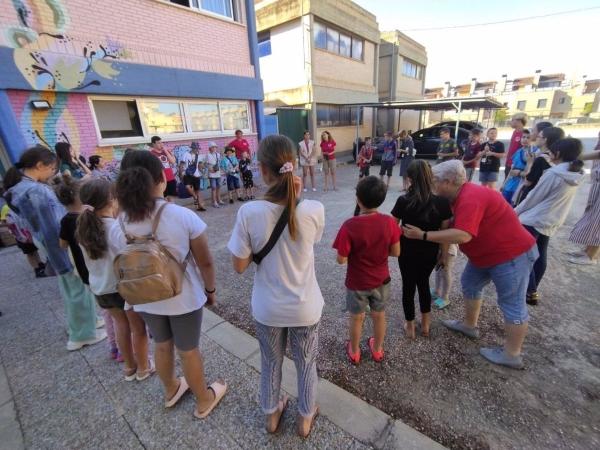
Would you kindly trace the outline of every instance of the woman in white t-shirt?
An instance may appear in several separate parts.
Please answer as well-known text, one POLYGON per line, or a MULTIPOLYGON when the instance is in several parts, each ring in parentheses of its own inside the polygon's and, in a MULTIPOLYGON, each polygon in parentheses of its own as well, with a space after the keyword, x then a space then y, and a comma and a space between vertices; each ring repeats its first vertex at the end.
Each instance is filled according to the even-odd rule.
POLYGON ((321 238, 324 227, 324 206, 317 201, 307 200, 297 203, 302 188, 300 178, 293 176, 295 152, 293 143, 286 136, 269 136, 261 142, 258 152, 259 165, 263 180, 269 187, 264 200, 255 201, 242 206, 238 212, 236 223, 228 247, 233 255, 234 270, 242 274, 252 262, 252 255, 259 253, 268 241, 279 218, 287 206, 289 213, 287 226, 272 249, 257 266, 252 295, 252 309, 262 356, 260 391, 260 403, 266 417, 266 427, 269 432, 275 432, 287 403, 287 397, 280 398, 282 364, 289 335, 298 381, 298 433, 304 437, 308 436, 317 413, 316 398, 318 380, 316 366, 318 339, 318 327, 324 302, 316 278, 314 264, 314 246, 321 238))
MULTIPOLYGON (((205 418, 218 403, 226 392, 227 384, 220 380, 207 387, 204 375, 202 358, 198 347, 202 317, 202 309, 205 303, 215 304, 215 271, 205 232, 206 224, 192 211, 171 203, 166 206, 156 229, 156 238, 181 264, 190 255, 180 294, 169 299, 134 306, 134 310, 140 313, 149 327, 155 342, 155 358, 156 368, 165 390, 165 407, 173 407, 190 387, 196 397, 195 418, 205 418), (175 375, 175 361, 174 348, 176 348, 182 362, 184 376, 178 379, 175 375)), ((121 162, 121 169, 116 188, 123 224, 115 223, 110 231, 110 239, 119 252, 127 246, 124 229, 128 235, 147 236, 151 234, 153 221, 157 210, 164 202, 163 193, 167 184, 160 161, 149 152, 140 150, 127 153, 121 162)))

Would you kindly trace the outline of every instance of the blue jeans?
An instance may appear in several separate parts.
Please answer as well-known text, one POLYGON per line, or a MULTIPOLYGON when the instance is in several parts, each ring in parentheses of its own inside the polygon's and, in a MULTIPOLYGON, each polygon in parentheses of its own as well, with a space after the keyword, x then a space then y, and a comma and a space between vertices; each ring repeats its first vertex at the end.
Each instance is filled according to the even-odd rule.
POLYGON ((466 299, 475 300, 481 300, 483 288, 492 281, 496 288, 498 299, 497 301, 506 323, 519 325, 528 321, 529 317, 526 302, 526 295, 530 272, 538 256, 538 248, 534 247, 511 260, 491 267, 483 268, 476 267, 469 260, 461 278, 463 294, 466 299))
POLYGON ((526 225, 524 226, 535 239, 539 255, 530 273, 529 282, 527 293, 530 294, 536 292, 541 281, 545 273, 547 265, 547 251, 550 237, 540 233, 534 228, 526 225))

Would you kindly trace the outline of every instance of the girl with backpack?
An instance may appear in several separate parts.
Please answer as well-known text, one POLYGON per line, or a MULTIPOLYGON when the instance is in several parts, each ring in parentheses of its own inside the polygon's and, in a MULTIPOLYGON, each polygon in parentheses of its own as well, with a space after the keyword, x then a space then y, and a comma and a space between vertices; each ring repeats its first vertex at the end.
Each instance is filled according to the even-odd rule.
POLYGON ((111 182, 103 178, 88 180, 81 186, 79 194, 83 209, 77 221, 76 238, 82 251, 89 274, 89 285, 99 306, 110 315, 110 319, 114 320, 117 345, 125 363, 124 373, 126 381, 144 381, 155 371, 153 364, 148 359, 148 338, 144 321, 138 313, 134 312, 131 308, 117 292, 117 279, 112 265, 117 251, 108 238, 108 232, 116 222, 114 218, 118 206, 112 192, 111 182))
POLYGON ((227 247, 233 255, 234 270, 242 274, 253 261, 257 262, 252 295, 252 310, 261 351, 260 405, 266 416, 266 429, 270 434, 277 431, 288 400, 286 396, 280 397, 280 391, 283 359, 289 337, 298 377, 298 435, 308 437, 318 411, 316 400, 318 378, 316 367, 318 340, 318 329, 324 302, 315 274, 314 257, 314 245, 321 240, 324 227, 324 207, 319 201, 307 200, 298 203, 301 194, 302 184, 300 178, 293 175, 296 153, 293 143, 286 136, 272 135, 262 140, 257 154, 262 178, 269 187, 264 199, 248 203, 239 208, 236 223, 227 247), (275 225, 285 225, 281 229, 275 225), (276 229, 284 230, 277 234, 276 229))
POLYGON ((51 188, 45 183, 56 174, 57 164, 56 154, 45 147, 38 145, 27 150, 22 154, 18 163, 7 172, 4 181, 8 191, 5 197, 20 217, 26 221, 37 246, 42 248, 48 256, 49 262, 57 275, 59 286, 65 305, 69 338, 67 345, 69 351, 78 350, 84 346, 96 344, 106 338, 106 332, 96 329, 96 314, 94 297, 75 273, 66 250, 59 246, 60 222, 67 212, 51 188))
MULTIPOLYGON (((203 305, 216 303, 215 270, 205 231, 207 226, 193 211, 171 203, 166 204, 162 194, 166 188, 166 182, 161 161, 147 151, 135 150, 126 154, 121 163, 121 171, 117 181, 116 194, 120 209, 119 222, 113 225, 109 234, 109 242, 115 246, 116 256, 115 263, 128 249, 130 241, 144 241, 141 237, 153 235, 155 239, 183 271, 179 294, 162 300, 134 305, 134 310, 140 313, 150 330, 155 342, 155 357, 156 369, 165 390, 165 408, 173 407, 190 388, 196 397, 194 416, 198 418, 206 418, 226 393, 227 385, 222 379, 207 386, 204 375, 202 358, 198 347, 201 328, 203 305), (182 364, 184 377, 175 377, 175 348, 179 354, 182 364)), ((117 282, 118 291, 128 300, 122 289, 123 279, 117 282)), ((142 284, 144 280, 136 280, 142 284)))

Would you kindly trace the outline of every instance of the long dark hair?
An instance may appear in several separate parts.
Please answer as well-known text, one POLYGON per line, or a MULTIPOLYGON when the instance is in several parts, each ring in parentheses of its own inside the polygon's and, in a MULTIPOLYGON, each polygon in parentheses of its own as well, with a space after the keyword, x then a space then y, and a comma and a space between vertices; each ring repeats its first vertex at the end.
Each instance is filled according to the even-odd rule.
POLYGON ((116 196, 120 206, 121 210, 125 212, 129 221, 135 222, 139 222, 149 218, 155 207, 155 198, 153 195, 153 188, 163 180, 163 167, 161 161, 149 151, 141 150, 134 150, 127 153, 121 162, 121 171, 118 177, 116 185, 116 196))
POLYGON ((65 174, 57 176, 52 179, 51 184, 59 201, 65 206, 69 206, 75 203, 79 197, 80 183, 71 176, 65 173, 65 174))
POLYGON ((102 178, 98 178, 87 181, 81 186, 80 193, 80 198, 83 204, 91 206, 93 209, 87 208, 81 213, 77 221, 76 238, 79 243, 83 246, 92 260, 96 260, 102 258, 108 249, 108 242, 104 223, 96 212, 103 209, 108 206, 113 197, 112 186, 108 180, 102 178))
POLYGON ((550 127, 544 128, 541 132, 546 140, 546 146, 549 150, 557 142, 565 137, 565 134, 562 128, 552 126, 550 127))
POLYGON ((7 190, 19 183, 23 178, 22 169, 29 169, 34 168, 40 161, 44 166, 48 166, 52 164, 56 161, 56 155, 49 148, 39 145, 37 145, 26 150, 20 157, 19 161, 7 171, 3 181, 4 189, 7 190))
POLYGON ((406 197, 408 201, 408 207, 417 211, 427 217, 435 207, 432 201, 433 193, 433 176, 431 168, 425 160, 416 159, 407 167, 407 176, 411 182, 406 197))
POLYGON ((59 160, 59 165, 63 164, 67 164, 72 168, 76 168, 78 167, 77 163, 73 159, 71 152, 71 144, 66 142, 57 142, 55 145, 56 154, 59 160))
POLYGON ((578 159, 584 149, 580 140, 572 137, 567 137, 556 142, 552 145, 551 152, 555 157, 560 158, 562 162, 570 162, 568 170, 571 172, 581 172, 584 166, 584 162, 578 159))
POLYGON ((291 171, 284 173, 280 173, 281 168, 287 163, 293 164, 295 157, 294 145, 288 137, 281 135, 271 135, 263 139, 259 145, 258 154, 258 161, 268 170, 275 181, 269 188, 265 195, 265 199, 274 203, 285 202, 289 212, 288 228, 291 238, 295 241, 297 234, 297 225, 295 215, 297 198, 294 183, 294 173, 291 171))

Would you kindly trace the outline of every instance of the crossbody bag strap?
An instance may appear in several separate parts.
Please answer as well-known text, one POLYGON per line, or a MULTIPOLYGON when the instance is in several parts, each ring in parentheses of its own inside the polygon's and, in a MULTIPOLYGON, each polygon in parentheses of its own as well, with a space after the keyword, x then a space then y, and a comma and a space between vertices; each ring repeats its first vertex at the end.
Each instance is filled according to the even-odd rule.
POLYGON ((257 253, 252 255, 252 261, 258 265, 259 265, 264 258, 268 255, 273 248, 280 237, 284 230, 287 225, 289 217, 289 208, 285 207, 274 228, 269 239, 262 249, 257 253))

